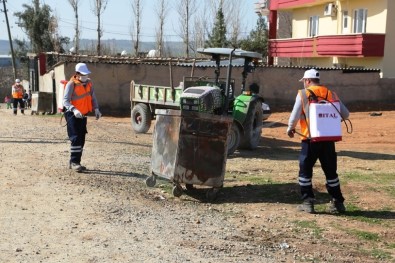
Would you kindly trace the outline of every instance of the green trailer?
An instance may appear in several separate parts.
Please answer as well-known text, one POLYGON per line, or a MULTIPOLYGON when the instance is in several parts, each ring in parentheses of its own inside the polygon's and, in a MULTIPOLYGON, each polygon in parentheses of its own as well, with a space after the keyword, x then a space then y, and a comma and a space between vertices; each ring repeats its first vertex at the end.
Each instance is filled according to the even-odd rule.
POLYGON ((180 109, 180 95, 183 90, 182 86, 175 87, 159 86, 150 85, 142 84, 138 84, 133 81, 132 80, 130 88, 131 112, 131 119, 132 127, 136 133, 146 133, 151 126, 151 122, 155 117, 155 109, 180 109))

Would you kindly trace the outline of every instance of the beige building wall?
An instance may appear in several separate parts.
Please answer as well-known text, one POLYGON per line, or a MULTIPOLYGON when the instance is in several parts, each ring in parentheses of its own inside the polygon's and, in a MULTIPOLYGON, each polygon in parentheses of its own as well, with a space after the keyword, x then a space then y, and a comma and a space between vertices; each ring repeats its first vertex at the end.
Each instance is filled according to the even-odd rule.
POLYGON ((385 46, 383 64, 383 72, 382 77, 387 78, 395 78, 395 49, 394 51, 395 43, 395 0, 387 0, 387 7, 388 5, 386 20, 386 31, 385 46))
POLYGON ((341 26, 342 19, 342 11, 347 10, 352 18, 350 22, 350 33, 353 31, 352 26, 354 21, 353 14, 354 10, 364 8, 368 9, 367 17, 368 15, 368 21, 366 27, 366 33, 385 33, 385 28, 387 12, 387 0, 374 0, 376 1, 368 0, 347 0, 343 1, 337 1, 338 10, 337 17, 341 26))
POLYGON ((314 8, 310 9, 307 10, 303 8, 301 9, 295 9, 293 13, 292 30, 292 38, 304 38, 308 37, 308 17, 312 16, 313 15, 317 15, 318 10, 318 6, 314 8))
POLYGON ((361 58, 355 57, 333 57, 291 58, 292 65, 299 65, 323 67, 330 67, 335 64, 344 65, 348 67, 353 67, 378 68, 382 69, 381 77, 390 77, 395 78, 395 52, 392 50, 395 45, 395 1, 387 0, 379 0, 375 1, 367 0, 338 0, 334 2, 337 8, 337 12, 335 16, 324 16, 324 10, 327 3, 317 6, 300 8, 293 10, 292 33, 292 38, 307 38, 309 25, 307 20, 312 16, 319 16, 319 28, 318 35, 332 35, 343 34, 343 11, 347 10, 350 18, 349 23, 349 33, 353 33, 354 15, 354 10, 364 8, 368 9, 368 16, 366 28, 366 33, 375 33, 386 34, 385 44, 384 57, 365 57, 361 58))

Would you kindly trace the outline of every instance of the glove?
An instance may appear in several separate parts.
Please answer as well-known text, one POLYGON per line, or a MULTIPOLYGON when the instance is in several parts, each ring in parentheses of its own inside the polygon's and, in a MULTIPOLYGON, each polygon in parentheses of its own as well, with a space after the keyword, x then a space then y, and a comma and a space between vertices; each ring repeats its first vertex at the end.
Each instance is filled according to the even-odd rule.
POLYGON ((101 118, 102 115, 98 108, 96 108, 95 111, 96 120, 99 120, 97 119, 101 118))
POLYGON ((73 112, 75 117, 78 118, 82 119, 83 117, 82 113, 77 109, 75 108, 74 107, 73 112))
POLYGON ((291 138, 293 138, 295 133, 295 129, 288 129, 287 131, 287 135, 291 138))

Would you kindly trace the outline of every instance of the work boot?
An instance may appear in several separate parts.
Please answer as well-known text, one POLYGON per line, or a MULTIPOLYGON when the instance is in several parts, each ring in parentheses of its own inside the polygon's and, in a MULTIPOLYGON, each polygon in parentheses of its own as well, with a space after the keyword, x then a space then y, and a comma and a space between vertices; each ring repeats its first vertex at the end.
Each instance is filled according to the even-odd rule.
MULTIPOLYGON (((88 169, 84 166, 80 164, 77 164, 81 167, 81 171, 84 171, 88 169)), ((76 165, 76 163, 74 163, 70 162, 69 165, 69 169, 72 169, 72 164, 76 165)))
POLYGON ((327 207, 327 211, 330 213, 345 213, 346 211, 346 209, 343 202, 336 201, 334 198, 328 205, 327 207))
POLYGON ((304 200, 302 204, 297 206, 297 209, 300 211, 310 213, 315 213, 314 206, 314 199, 312 198, 308 198, 304 200))
POLYGON ((76 163, 70 163, 70 164, 69 168, 77 172, 79 172, 83 171, 83 169, 81 165, 76 163))

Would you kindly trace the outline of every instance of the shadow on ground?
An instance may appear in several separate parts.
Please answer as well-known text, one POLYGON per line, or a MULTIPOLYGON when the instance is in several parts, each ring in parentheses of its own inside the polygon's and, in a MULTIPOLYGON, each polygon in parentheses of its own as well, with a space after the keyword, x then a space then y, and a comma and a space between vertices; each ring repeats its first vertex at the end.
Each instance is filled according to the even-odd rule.
MULTIPOLYGON (((292 204, 296 205, 301 203, 299 192, 299 188, 297 184, 287 183, 283 184, 253 185, 241 186, 225 187, 221 188, 217 194, 217 198, 211 202, 217 204, 232 203, 246 203, 244 204, 253 203, 279 203, 292 204)), ((340 215, 344 216, 375 219, 395 219, 395 212, 386 210, 382 211, 374 211, 352 210, 340 215)), ((186 190, 184 194, 201 202, 208 202, 206 194, 211 189, 207 188, 199 188, 191 190, 186 190)), ((330 196, 325 192, 319 192, 315 191, 316 199, 316 205, 326 205, 330 200, 330 196)), ((329 214, 325 212, 317 212, 317 214, 329 214)))
POLYGON ((89 169, 87 170, 82 172, 81 174, 100 175, 114 176, 123 177, 132 177, 145 180, 148 177, 146 176, 148 175, 144 174, 129 172, 111 171, 100 170, 94 169, 89 169))

